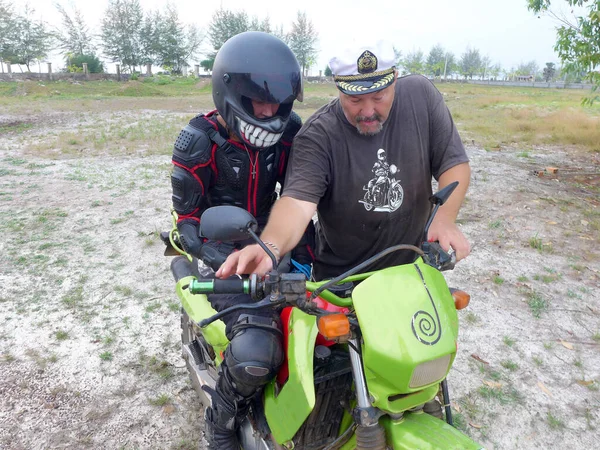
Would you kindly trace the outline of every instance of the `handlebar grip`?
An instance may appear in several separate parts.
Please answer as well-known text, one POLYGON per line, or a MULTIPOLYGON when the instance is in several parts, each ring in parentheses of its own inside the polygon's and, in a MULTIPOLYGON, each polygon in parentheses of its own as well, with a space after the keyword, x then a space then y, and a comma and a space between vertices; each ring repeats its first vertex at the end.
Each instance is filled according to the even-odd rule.
POLYGON ((193 294, 250 294, 250 283, 248 279, 241 279, 237 278, 235 279, 228 279, 224 280, 218 279, 206 279, 192 280, 189 286, 189 291, 193 294))
POLYGON ((185 256, 180 256, 172 260, 171 265, 171 271, 174 277, 176 282, 185 277, 192 276, 199 277, 198 266, 198 261, 194 258, 191 263, 185 256))

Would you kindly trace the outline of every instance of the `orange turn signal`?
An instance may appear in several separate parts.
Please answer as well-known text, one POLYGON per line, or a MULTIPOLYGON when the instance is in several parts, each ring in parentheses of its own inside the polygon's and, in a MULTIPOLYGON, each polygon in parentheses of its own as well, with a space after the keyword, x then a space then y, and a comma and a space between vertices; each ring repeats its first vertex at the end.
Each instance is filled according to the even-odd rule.
POLYGON ((458 290, 456 290, 452 292, 452 296, 454 300, 456 310, 460 310, 467 307, 469 305, 470 299, 470 295, 464 291, 458 290))
POLYGON ((321 316, 318 321, 318 328, 320 333, 326 338, 332 340, 344 336, 350 336, 350 324, 346 315, 340 313, 338 314, 332 314, 321 316))

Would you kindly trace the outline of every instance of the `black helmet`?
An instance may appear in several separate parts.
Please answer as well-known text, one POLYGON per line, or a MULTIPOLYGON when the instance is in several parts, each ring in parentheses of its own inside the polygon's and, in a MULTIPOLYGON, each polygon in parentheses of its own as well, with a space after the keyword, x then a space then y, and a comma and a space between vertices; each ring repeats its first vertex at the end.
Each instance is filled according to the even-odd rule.
POLYGON ((213 100, 218 111, 232 131, 248 145, 257 148, 269 147, 279 141, 288 123, 294 100, 302 100, 302 82, 301 71, 297 60, 287 45, 275 36, 267 33, 251 31, 239 34, 226 41, 217 54, 213 65, 212 82, 213 100), (273 117, 261 119, 256 118, 253 113, 252 100, 268 103, 281 104, 273 117))

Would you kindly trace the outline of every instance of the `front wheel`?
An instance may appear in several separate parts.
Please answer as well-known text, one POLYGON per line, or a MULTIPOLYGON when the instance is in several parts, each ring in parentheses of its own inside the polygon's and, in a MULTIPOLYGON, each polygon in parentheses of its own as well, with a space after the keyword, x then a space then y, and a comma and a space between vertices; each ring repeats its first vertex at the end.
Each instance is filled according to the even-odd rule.
POLYGON ((403 199, 403 195, 404 195, 402 186, 398 183, 390 185, 389 194, 389 205, 392 210, 395 210, 401 206, 403 199))
POLYGON ((365 193, 363 201, 363 204, 367 212, 373 209, 373 203, 372 205, 371 200, 368 189, 365 193))

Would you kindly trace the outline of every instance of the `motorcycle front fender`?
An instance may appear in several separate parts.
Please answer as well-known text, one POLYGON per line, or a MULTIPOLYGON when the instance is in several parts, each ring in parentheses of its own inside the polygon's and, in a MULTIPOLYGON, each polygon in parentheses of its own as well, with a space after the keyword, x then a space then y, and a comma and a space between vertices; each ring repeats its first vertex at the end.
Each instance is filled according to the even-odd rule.
MULTIPOLYGON (((484 450, 483 446, 479 445, 457 429, 443 421, 421 411, 416 413, 407 413, 401 420, 393 420, 388 416, 381 417, 380 423, 385 429, 388 446, 395 450, 412 450, 416 449, 423 450, 484 450)), ((356 448, 356 437, 355 435, 339 450, 351 450, 356 448)))

